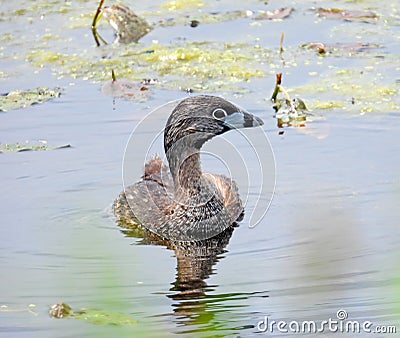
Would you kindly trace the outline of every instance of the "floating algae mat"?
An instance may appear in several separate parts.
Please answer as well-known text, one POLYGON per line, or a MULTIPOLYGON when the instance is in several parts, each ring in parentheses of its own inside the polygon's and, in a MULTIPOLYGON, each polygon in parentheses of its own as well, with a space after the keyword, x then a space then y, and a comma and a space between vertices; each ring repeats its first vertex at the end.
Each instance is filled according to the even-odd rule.
POLYGON ((44 87, 40 87, 29 90, 15 90, 8 93, 0 96, 0 111, 9 111, 14 109, 23 108, 31 105, 36 104, 42 103, 54 98, 59 97, 61 93, 61 88, 55 88, 51 89, 44 87))
POLYGON ((42 140, 37 143, 11 143, 13 144, 5 143, 0 143, 0 153, 9 152, 15 152, 36 151, 42 151, 60 149, 69 148, 72 146, 69 144, 67 144, 59 146, 51 146, 47 145, 47 142, 42 140))
POLYGON ((246 81, 253 77, 262 77, 266 73, 258 67, 261 61, 265 62, 269 57, 270 53, 267 49, 242 43, 225 44, 221 43, 203 41, 201 42, 189 42, 166 45, 155 43, 147 47, 136 45, 123 46, 117 45, 105 46, 110 54, 109 58, 100 58, 96 55, 84 54, 71 54, 52 52, 45 52, 41 49, 33 49, 26 58, 37 66, 41 67, 45 64, 51 65, 53 73, 62 76, 68 75, 74 78, 82 78, 87 80, 100 81, 109 80, 112 69, 123 78, 130 80, 141 80, 147 78, 163 77, 157 84, 159 88, 175 90, 193 88, 206 91, 212 90, 246 81))
MULTIPOLYGON (((90 33, 90 27, 98 2, 70 2, 56 1, 51 4, 40 1, 40 5, 24 6, 13 19, 20 24, 24 20, 32 23, 32 34, 24 35, 10 28, 0 39, 7 48, 1 50, 0 59, 29 62, 31 66, 50 69, 57 79, 66 78, 88 80, 95 83, 109 81, 112 69, 122 79, 133 82, 118 87, 109 82, 103 90, 110 95, 118 95, 144 102, 150 92, 140 91, 142 80, 156 79, 153 88, 160 89, 202 92, 242 94, 252 92, 261 100, 269 95, 268 90, 274 82, 273 75, 281 71, 294 84, 289 86, 304 99, 311 110, 344 108, 348 111, 365 113, 372 110, 395 111, 399 110, 398 95, 398 81, 392 77, 398 70, 398 35, 396 30, 399 17, 396 4, 393 0, 384 3, 370 0, 364 5, 354 1, 340 1, 327 3, 325 8, 315 8, 315 3, 311 1, 277 9, 272 5, 260 6, 248 3, 238 8, 232 5, 217 4, 207 1, 171 1, 167 0, 150 6, 134 6, 126 2, 104 2, 104 11, 112 9, 112 17, 104 13, 104 18, 98 22, 98 28, 108 34, 106 42, 112 42, 110 22, 120 39, 132 30, 130 24, 141 29, 134 41, 152 28, 138 43, 121 44, 113 43, 96 47, 90 33), (315 32, 321 30, 320 34, 310 36, 302 25, 293 31, 299 17, 307 19, 315 32), (49 27, 44 32, 35 28, 42 14, 47 18, 49 27), (340 67, 353 68, 354 76, 346 77, 339 73, 340 67), (226 32, 238 33, 234 42, 223 43, 226 32), (290 44, 283 43, 282 53, 278 53, 279 41, 282 31, 290 44), (192 42, 191 32, 195 38, 202 28, 208 33, 192 42), (217 24, 215 30, 199 27, 205 24, 217 24), (372 66, 376 76, 364 76, 372 66), (119 14, 128 14, 132 20, 120 19, 119 14), (391 77, 391 82, 379 77, 379 73, 391 77), (357 81, 358 72, 365 72, 357 81), (134 95, 128 94, 131 89, 136 90, 134 95), (128 11, 124 5, 129 5, 132 12, 128 11)), ((11 12, 1 17, 12 17, 11 12)), ((11 76, 0 72, 0 77, 11 76)))
POLYGON ((323 74, 317 79, 305 85, 294 88, 293 90, 296 94, 307 95, 315 99, 307 101, 311 109, 333 109, 338 108, 349 111, 357 111, 362 114, 373 111, 379 111, 383 112, 390 111, 395 111, 399 109, 399 103, 398 98, 399 92, 397 88, 386 83, 382 75, 377 72, 374 66, 370 66, 361 70, 337 68, 328 73, 323 74))
POLYGON ((49 310, 49 315, 53 318, 65 318, 67 317, 80 320, 86 321, 86 322, 98 325, 133 325, 138 324, 136 320, 130 316, 122 313, 102 311, 103 310, 87 309, 82 309, 78 311, 74 311, 69 304, 63 302, 59 302, 51 306, 49 310))

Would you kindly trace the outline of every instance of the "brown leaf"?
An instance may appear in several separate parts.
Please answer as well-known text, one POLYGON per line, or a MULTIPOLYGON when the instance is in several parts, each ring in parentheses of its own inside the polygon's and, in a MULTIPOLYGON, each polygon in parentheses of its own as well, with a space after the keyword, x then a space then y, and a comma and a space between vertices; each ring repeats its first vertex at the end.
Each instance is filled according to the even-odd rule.
POLYGON ((327 18, 332 19, 350 21, 357 21, 362 20, 367 21, 364 19, 374 19, 378 18, 377 14, 373 12, 369 11, 353 10, 346 10, 338 8, 316 8, 315 10, 318 16, 327 18))

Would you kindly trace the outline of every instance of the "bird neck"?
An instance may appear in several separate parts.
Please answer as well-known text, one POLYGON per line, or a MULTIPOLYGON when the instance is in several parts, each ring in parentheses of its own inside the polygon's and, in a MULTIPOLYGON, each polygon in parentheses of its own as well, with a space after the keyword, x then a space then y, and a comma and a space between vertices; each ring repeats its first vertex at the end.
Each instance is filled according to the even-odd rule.
POLYGON ((185 145, 180 145, 178 144, 167 152, 167 158, 169 163, 170 171, 174 181, 175 193, 184 191, 188 192, 192 191, 194 192, 198 191, 202 184, 202 172, 200 162, 200 156, 199 149, 185 145))

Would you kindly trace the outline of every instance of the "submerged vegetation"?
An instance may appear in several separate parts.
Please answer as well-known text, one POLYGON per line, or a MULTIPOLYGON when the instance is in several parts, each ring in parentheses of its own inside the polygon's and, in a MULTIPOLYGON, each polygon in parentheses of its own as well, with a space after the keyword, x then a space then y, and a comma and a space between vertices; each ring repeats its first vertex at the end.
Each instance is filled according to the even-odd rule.
POLYGON ((75 312, 68 303, 60 302, 55 304, 50 307, 49 312, 50 317, 59 319, 69 317, 75 319, 82 320, 89 323, 99 325, 134 325, 138 322, 135 319, 128 315, 122 313, 110 312, 99 310, 84 308, 75 312))

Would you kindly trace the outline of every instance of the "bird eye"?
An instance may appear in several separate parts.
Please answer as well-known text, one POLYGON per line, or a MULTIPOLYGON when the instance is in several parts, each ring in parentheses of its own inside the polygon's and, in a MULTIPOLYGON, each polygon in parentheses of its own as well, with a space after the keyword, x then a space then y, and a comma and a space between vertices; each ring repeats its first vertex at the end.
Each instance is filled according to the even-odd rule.
POLYGON ((221 120, 225 118, 227 116, 227 112, 223 109, 222 108, 218 108, 214 110, 212 114, 214 118, 221 120))

